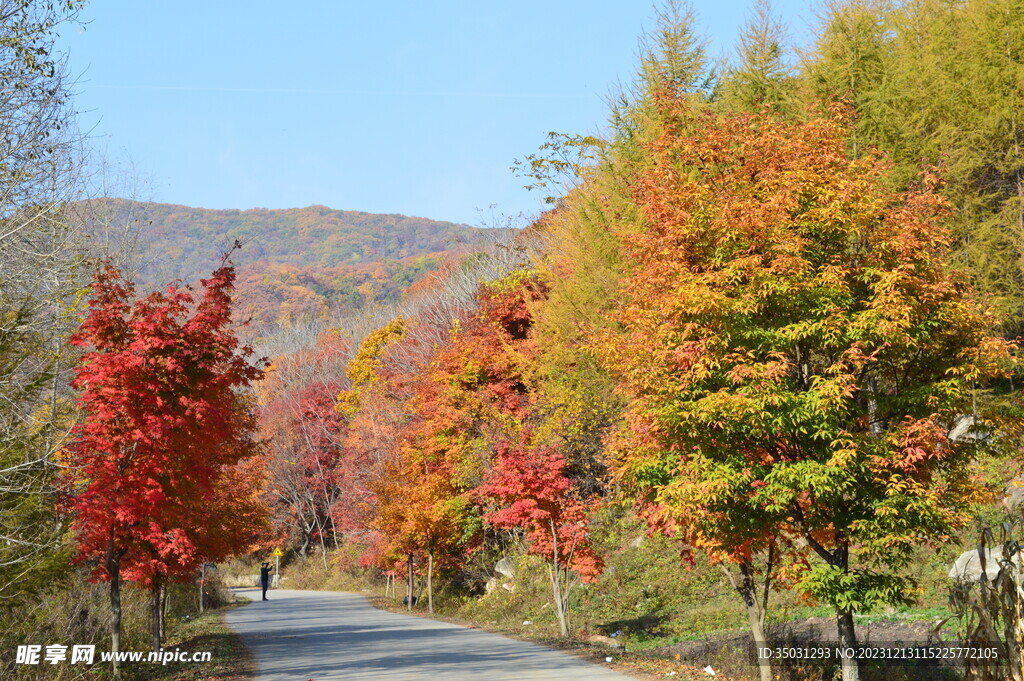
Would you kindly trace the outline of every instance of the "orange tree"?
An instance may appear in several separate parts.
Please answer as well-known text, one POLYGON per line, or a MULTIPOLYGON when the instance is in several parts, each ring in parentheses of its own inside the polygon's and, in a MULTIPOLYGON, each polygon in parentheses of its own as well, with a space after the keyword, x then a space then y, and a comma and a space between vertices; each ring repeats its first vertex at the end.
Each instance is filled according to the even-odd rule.
MULTIPOLYGON (((905 195, 886 189, 887 162, 875 157, 851 161, 845 152, 848 121, 836 111, 801 124, 776 121, 765 115, 717 115, 665 90, 654 99, 662 133, 645 149, 653 164, 631 184, 645 224, 622 230, 629 270, 617 314, 622 330, 602 342, 603 359, 618 372, 631 403, 614 470, 693 543, 720 559, 743 563, 781 537, 802 549, 790 552, 798 587, 836 610, 841 644, 856 644, 852 613, 880 604, 906 601, 911 580, 898 574, 916 544, 941 542, 966 521, 965 510, 981 493, 969 470, 972 447, 947 435, 960 416, 971 412, 971 387, 1000 371, 1012 348, 986 333, 994 321, 970 300, 964 279, 947 264, 949 237, 940 222, 947 208, 935 192, 936 178, 927 174, 917 188, 905 195)), ((858 678, 856 662, 843 662, 843 679, 858 678)))
MULTIPOLYGON (((532 275, 520 272, 500 281, 482 285, 477 294, 477 311, 454 324, 446 339, 422 369, 403 376, 380 374, 376 358, 388 335, 399 344, 411 341, 385 329, 369 336, 356 358, 361 362, 350 374, 363 406, 371 393, 365 389, 381 378, 386 378, 392 390, 404 390, 407 419, 397 429, 394 457, 385 464, 375 489, 378 498, 374 528, 388 538, 394 552, 424 554, 427 560, 428 606, 432 609, 432 585, 435 561, 440 559, 450 565, 462 560, 477 538, 482 524, 470 491, 479 483, 494 444, 520 429, 532 400, 523 369, 532 351, 530 304, 539 294, 532 275), (363 378, 362 367, 369 367, 374 378, 363 378)), ((338 396, 342 410, 352 403, 352 391, 338 396)))
MULTIPOLYGON (((388 540, 390 551, 380 558, 393 563, 397 553, 410 555, 422 551, 427 557, 427 581, 428 611, 433 614, 433 579, 438 558, 445 564, 457 560, 475 535, 479 523, 462 475, 453 468, 453 462, 444 459, 432 460, 428 453, 412 445, 404 447, 400 458, 384 467, 385 474, 376 486, 378 505, 374 525, 388 540)), ((412 608, 411 573, 407 605, 412 608)))

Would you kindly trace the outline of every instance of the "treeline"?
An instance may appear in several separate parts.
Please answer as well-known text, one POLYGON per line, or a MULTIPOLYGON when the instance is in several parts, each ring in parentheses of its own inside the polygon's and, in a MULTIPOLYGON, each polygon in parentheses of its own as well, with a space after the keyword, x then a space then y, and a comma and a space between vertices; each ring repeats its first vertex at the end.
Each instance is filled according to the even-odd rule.
MULTIPOLYGON (((772 590, 791 590, 832 609, 842 645, 857 643, 854 615, 912 603, 917 589, 910 565, 921 546, 940 548, 958 540, 1016 468, 1019 409, 1016 356, 1020 314, 1022 188, 1017 123, 1024 35, 1019 3, 981 0, 950 4, 837 2, 827 6, 814 44, 797 59, 790 50, 783 26, 766 2, 755 3, 731 65, 714 67, 689 6, 670 2, 643 43, 637 78, 614 98, 607 134, 600 137, 552 134, 540 152, 517 164, 534 188, 551 190, 553 207, 508 246, 435 276, 417 303, 340 323, 276 359, 262 395, 264 429, 272 448, 267 489, 279 542, 304 555, 315 546, 326 565, 332 549, 393 579, 423 572, 430 609, 438 570, 466 593, 480 592, 480 556, 495 560, 517 545, 547 562, 552 599, 563 635, 572 632, 570 612, 577 583, 597 579, 603 564, 589 527, 597 516, 641 514, 652 530, 678 537, 684 557, 703 554, 725 571, 744 605, 755 642, 765 642, 772 590), (483 277, 472 268, 518 251, 522 258, 483 277)), ((1004 642, 1012 668, 1020 670, 1019 641, 1004 642)), ((857 662, 842 663, 843 679, 859 678, 857 662)))
POLYGON ((148 289, 176 278, 191 283, 207 273, 211 264, 238 239, 245 249, 236 255, 239 266, 262 261, 272 264, 298 267, 331 268, 364 265, 382 261, 394 261, 441 252, 466 250, 489 242, 492 238, 486 230, 447 222, 395 214, 379 214, 331 209, 324 206, 288 209, 217 210, 121 199, 102 199, 99 206, 92 207, 92 214, 102 214, 112 223, 138 222, 142 257, 138 283, 148 289))
POLYGON ((79 202, 70 207, 88 232, 112 225, 130 226, 133 257, 129 272, 140 290, 159 289, 175 279, 191 285, 207 274, 212 263, 237 240, 245 245, 233 256, 238 269, 236 317, 247 322, 241 334, 249 340, 267 336, 282 328, 350 313, 364 306, 397 303, 405 290, 450 259, 458 259, 500 240, 505 229, 487 230, 424 218, 335 210, 321 206, 281 210, 215 210, 121 199, 104 199, 79 202))

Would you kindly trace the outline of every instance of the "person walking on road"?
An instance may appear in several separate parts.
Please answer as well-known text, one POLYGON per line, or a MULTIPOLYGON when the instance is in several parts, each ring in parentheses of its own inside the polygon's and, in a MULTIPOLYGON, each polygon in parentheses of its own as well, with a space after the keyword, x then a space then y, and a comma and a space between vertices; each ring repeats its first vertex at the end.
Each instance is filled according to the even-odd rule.
POLYGON ((260 578, 262 589, 262 600, 266 601, 268 599, 266 595, 269 587, 270 578, 270 574, 274 569, 270 567, 269 562, 263 562, 260 571, 260 578))

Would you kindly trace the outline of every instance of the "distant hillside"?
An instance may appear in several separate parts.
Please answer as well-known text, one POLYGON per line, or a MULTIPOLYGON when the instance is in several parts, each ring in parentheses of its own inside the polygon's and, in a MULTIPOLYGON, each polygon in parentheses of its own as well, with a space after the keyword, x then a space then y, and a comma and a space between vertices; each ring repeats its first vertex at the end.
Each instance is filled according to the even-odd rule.
POLYGON ((86 206, 96 221, 116 228, 128 224, 139 225, 138 252, 142 263, 136 280, 140 293, 178 279, 191 283, 212 272, 224 250, 237 239, 245 245, 232 257, 239 270, 238 283, 240 310, 252 317, 257 328, 280 322, 286 324, 340 309, 351 309, 370 302, 397 300, 405 289, 446 260, 485 246, 498 236, 497 231, 417 217, 336 210, 321 206, 296 209, 211 210, 177 205, 110 199, 86 206))
POLYGON ((405 258, 401 260, 385 260, 366 264, 323 268, 315 266, 283 265, 261 261, 245 264, 239 268, 237 284, 237 310, 239 319, 250 319, 255 330, 265 329, 274 325, 288 326, 298 322, 327 315, 332 311, 353 310, 372 302, 392 302, 400 299, 407 289, 452 256, 451 251, 405 258))

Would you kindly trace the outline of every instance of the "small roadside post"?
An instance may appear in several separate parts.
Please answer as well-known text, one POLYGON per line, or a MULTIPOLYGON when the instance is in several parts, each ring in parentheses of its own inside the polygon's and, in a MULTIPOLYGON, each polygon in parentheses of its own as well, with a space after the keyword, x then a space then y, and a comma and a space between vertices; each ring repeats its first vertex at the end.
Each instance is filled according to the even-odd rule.
POLYGON ((272 554, 275 558, 275 570, 272 584, 274 588, 278 587, 280 572, 280 557, 284 555, 282 550, 280 548, 276 548, 272 554))

